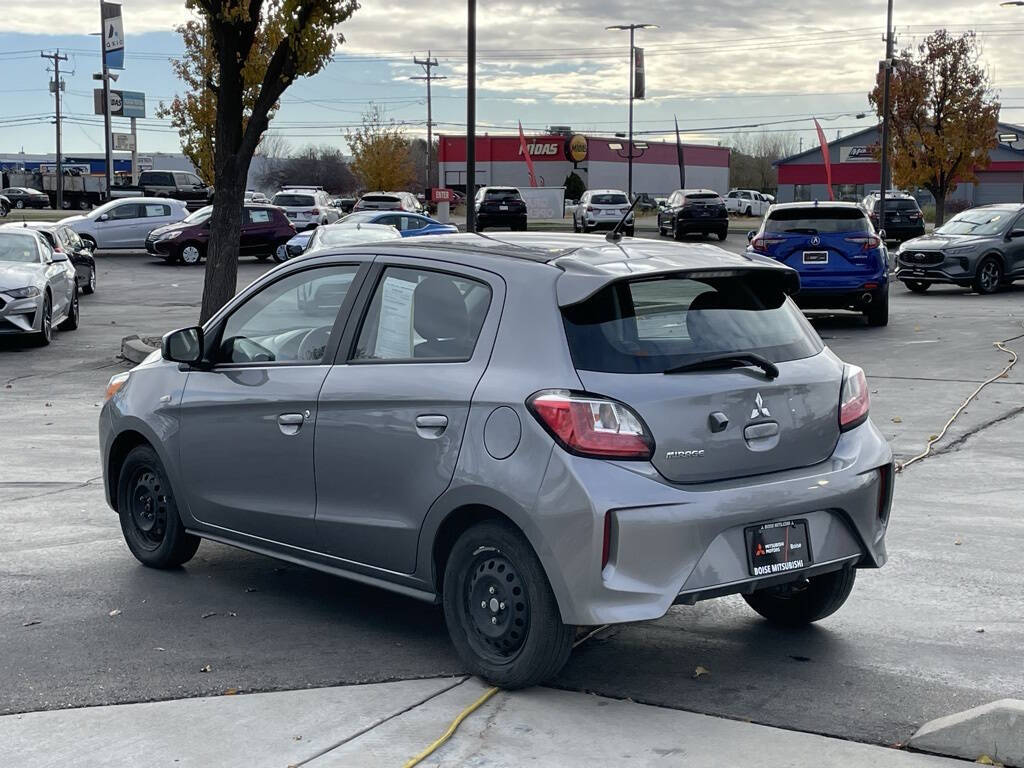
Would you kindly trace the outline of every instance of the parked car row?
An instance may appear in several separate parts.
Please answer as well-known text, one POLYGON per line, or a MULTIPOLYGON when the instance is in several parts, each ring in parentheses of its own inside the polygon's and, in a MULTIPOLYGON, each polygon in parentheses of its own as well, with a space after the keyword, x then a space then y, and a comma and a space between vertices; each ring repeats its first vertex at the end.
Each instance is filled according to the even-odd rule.
POLYGON ((28 208, 42 209, 50 207, 50 201, 48 196, 39 190, 25 187, 9 187, 0 190, 0 195, 7 200, 7 208, 23 209, 28 208))
POLYGON ((66 251, 54 249, 46 236, 35 228, 16 225, 0 226, 0 335, 31 335, 39 345, 49 345, 55 327, 61 330, 76 330, 79 323, 79 279, 76 268, 66 251))

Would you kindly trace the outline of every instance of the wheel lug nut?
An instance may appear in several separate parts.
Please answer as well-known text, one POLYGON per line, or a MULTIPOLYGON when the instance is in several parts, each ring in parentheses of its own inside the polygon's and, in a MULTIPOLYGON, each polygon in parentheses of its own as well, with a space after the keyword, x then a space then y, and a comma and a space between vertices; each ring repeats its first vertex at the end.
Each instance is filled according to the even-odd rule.
POLYGON ((491 621, 492 624, 496 624, 497 622, 497 618, 492 616, 491 621))

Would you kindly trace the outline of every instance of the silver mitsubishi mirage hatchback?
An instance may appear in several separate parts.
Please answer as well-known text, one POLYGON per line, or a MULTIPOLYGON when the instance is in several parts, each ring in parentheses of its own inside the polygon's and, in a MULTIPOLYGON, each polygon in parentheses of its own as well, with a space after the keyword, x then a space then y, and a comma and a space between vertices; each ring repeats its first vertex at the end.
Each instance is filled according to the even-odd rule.
POLYGON ((164 569, 188 562, 203 537, 441 604, 454 646, 468 671, 509 689, 539 683, 560 671, 580 626, 657 619, 672 606, 737 593, 770 622, 799 626, 837 611, 851 592, 857 569, 883 566, 893 478, 891 451, 868 417, 868 390, 862 370, 835 357, 788 297, 800 287, 797 272, 758 255, 734 255, 713 246, 591 236, 525 234, 459 235, 353 246, 291 260, 263 275, 202 326, 173 331, 144 363, 111 379, 99 423, 105 486, 131 552, 145 565, 164 569))

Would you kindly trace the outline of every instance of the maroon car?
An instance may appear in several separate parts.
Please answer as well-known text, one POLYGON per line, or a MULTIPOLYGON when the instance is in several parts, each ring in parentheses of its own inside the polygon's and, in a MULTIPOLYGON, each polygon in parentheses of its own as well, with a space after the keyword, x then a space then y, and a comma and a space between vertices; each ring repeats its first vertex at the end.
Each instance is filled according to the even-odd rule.
MULTIPOLYGON (((161 227, 150 232, 145 243, 147 251, 171 261, 175 261, 190 265, 199 263, 204 257, 210 234, 209 223, 213 208, 206 206, 190 215, 181 222, 161 227)), ((283 210, 275 206, 259 204, 245 204, 244 209, 240 245, 240 256, 252 255, 261 261, 268 259, 279 249, 283 250, 288 240, 295 235, 296 231, 283 210)), ((286 254, 280 260, 288 259, 286 254)))

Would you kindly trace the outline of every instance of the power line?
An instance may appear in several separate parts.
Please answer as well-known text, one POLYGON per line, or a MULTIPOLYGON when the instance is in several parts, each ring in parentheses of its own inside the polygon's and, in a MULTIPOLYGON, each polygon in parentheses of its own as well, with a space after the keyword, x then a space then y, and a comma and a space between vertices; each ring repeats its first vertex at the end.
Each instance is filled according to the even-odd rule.
POLYGON ((39 53, 40 57, 52 61, 54 76, 51 86, 55 99, 56 158, 56 208, 60 211, 63 207, 63 178, 62 145, 61 92, 65 88, 60 76, 60 61, 68 61, 67 55, 61 55, 58 48, 53 54, 39 53))
POLYGON ((435 186, 432 182, 432 172, 433 168, 432 159, 432 130, 433 126, 432 115, 431 86, 433 80, 447 80, 446 76, 432 75, 432 69, 438 66, 437 58, 432 58, 428 49, 428 55, 426 59, 413 58, 413 63, 422 66, 426 75, 409 77, 410 80, 426 82, 427 96, 427 121, 426 126, 427 130, 426 165, 426 183, 429 188, 435 186))

